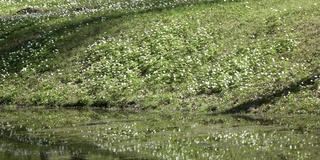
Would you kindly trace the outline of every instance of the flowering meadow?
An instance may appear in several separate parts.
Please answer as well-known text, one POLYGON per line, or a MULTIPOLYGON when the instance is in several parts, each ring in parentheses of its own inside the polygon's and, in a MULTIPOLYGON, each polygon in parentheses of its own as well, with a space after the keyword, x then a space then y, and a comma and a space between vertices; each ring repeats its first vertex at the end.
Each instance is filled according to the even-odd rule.
POLYGON ((239 159, 315 159, 319 158, 320 70, 320 4, 317 0, 124 0, 0 0, 0 159, 30 158, 35 159, 45 155, 53 159, 239 159))
POLYGON ((249 1, 212 1, 204 0, 198 1, 176 0, 155 1, 151 0, 106 0, 90 1, 52 0, 48 1, 22 0, 17 1, 1 0, 0 7, 0 105, 64 107, 79 107, 83 106, 133 108, 139 109, 156 108, 168 108, 176 110, 198 111, 245 112, 306 113, 319 113, 320 94, 319 77, 320 52, 319 44, 320 36, 319 3, 315 0, 309 0, 303 3, 299 1, 249 1), (35 13, 20 13, 25 7, 36 8, 35 13))

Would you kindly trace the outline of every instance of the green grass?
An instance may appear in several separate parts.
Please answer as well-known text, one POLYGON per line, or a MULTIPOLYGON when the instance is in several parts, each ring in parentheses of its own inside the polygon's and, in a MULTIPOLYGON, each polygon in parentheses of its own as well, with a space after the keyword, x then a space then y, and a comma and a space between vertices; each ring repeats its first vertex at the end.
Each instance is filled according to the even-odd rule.
POLYGON ((213 110, 229 113, 252 112, 286 114, 319 114, 320 93, 319 78, 320 31, 319 4, 316 0, 299 1, 293 0, 272 0, 226 1, 188 1, 143 1, 134 3, 130 1, 83 1, 70 3, 61 0, 41 1, 21 1, 12 2, 2 1, 0 5, 0 101, 1 105, 64 107, 81 107, 85 106, 131 108, 144 109, 152 108, 206 112, 213 110), (40 8, 40 12, 26 15, 15 13, 26 6, 34 6, 40 8), (85 7, 84 11, 75 11, 81 7, 85 7))
POLYGON ((0 133, 2 137, 38 145, 81 144, 93 145, 104 151, 122 154, 135 155, 139 158, 172 159, 247 159, 256 157, 262 159, 317 159, 319 152, 320 72, 320 3, 316 0, 255 0, 179 1, 168 0, 162 1, 148 0, 142 1, 120 0, 73 1, 67 0, 28 0, 6 1, 0 0, 0 133), (26 14, 16 13, 28 6, 39 8, 38 13, 26 14), (82 110, 73 110, 68 108, 82 108, 82 110))

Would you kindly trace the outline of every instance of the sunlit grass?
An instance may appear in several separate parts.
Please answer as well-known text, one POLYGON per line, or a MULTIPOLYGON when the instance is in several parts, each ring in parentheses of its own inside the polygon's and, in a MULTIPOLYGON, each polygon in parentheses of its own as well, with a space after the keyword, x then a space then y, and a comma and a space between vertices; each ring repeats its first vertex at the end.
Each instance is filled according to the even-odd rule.
POLYGON ((283 2, 273 1, 220 1, 216 3, 203 1, 81 1, 75 2, 54 0, 50 1, 1 1, 0 47, 0 100, 1 104, 16 104, 20 106, 42 105, 54 107, 65 106, 133 107, 138 108, 158 108, 166 107, 174 109, 208 111, 214 108, 221 111, 235 107, 252 100, 273 98, 268 102, 252 104, 252 108, 260 108, 261 113, 265 111, 284 113, 319 113, 317 105, 319 101, 319 48, 317 44, 319 37, 319 4, 312 0, 302 3, 298 1, 283 2), (40 8, 38 13, 23 14, 15 13, 28 6, 40 8), (313 79, 311 84, 297 84, 295 88, 289 87, 305 78, 313 79))
POLYGON ((170 0, 159 1, 151 0, 92 0, 84 1, 62 0, 0 0, 0 136, 19 141, 40 145, 64 145, 80 143, 88 144, 113 153, 134 153, 138 158, 173 159, 314 159, 319 158, 319 130, 320 78, 320 46, 320 9, 318 0, 268 0, 232 0, 202 1, 170 0), (38 9, 33 13, 17 13, 29 6, 38 9), (102 111, 95 111, 90 107, 99 107, 102 111), (83 110, 70 110, 66 108, 79 108, 83 110), (240 114, 248 111, 252 114, 240 114))

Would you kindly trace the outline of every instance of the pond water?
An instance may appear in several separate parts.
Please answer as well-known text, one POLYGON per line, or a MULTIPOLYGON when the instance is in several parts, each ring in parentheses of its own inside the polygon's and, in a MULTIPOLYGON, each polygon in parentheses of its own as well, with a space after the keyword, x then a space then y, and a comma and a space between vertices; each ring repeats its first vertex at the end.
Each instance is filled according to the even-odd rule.
POLYGON ((60 145, 41 146, 33 144, 29 144, 24 142, 15 141, 2 137, 0 140, 0 159, 3 160, 81 160, 92 159, 96 160, 121 159, 133 159, 133 157, 130 157, 130 154, 115 153, 104 150, 100 150, 94 146, 85 144, 79 145, 74 144, 70 145, 60 145))
POLYGON ((319 159, 320 155, 320 119, 317 115, 295 116, 286 116, 271 117, 252 115, 221 115, 178 113, 163 113, 155 112, 153 113, 141 113, 114 117, 109 115, 99 121, 78 125, 72 127, 54 128, 47 128, 31 132, 24 129, 13 129, 9 130, 5 128, 6 123, 2 123, 0 143, 0 159, 24 159, 39 160, 50 159, 86 159, 90 160, 107 159, 319 159))

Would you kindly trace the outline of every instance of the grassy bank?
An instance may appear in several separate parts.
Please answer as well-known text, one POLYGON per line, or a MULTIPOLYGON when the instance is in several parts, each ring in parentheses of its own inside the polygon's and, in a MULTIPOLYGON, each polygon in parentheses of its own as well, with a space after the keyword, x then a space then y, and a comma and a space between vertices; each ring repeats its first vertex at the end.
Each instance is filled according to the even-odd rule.
POLYGON ((60 0, 53 0, 48 2, 36 1, 0 2, 0 39, 0 105, 64 107, 81 107, 86 106, 146 109, 151 108, 194 111, 215 111, 232 113, 245 112, 262 112, 286 114, 319 113, 320 93, 319 79, 320 25, 319 3, 315 0, 300 1, 294 0, 280 1, 276 0, 240 1, 191 1, 187 2, 181 1, 122 1, 106 2, 100 1, 90 2, 84 1, 68 3, 60 0), (19 13, 26 5, 38 8, 36 12, 31 14, 19 13))
MULTIPOLYGON (((316 0, 281 0, 215 1, 203 0, 199 1, 169 0, 159 1, 151 0, 137 1, 121 0, 109 1, 99 0, 93 1, 45 0, 20 0, 18 1, 0 1, 0 137, 23 143, 36 144, 50 151, 50 146, 81 146, 85 144, 91 147, 87 152, 100 152, 114 154, 109 159, 123 158, 150 159, 237 159, 315 159, 319 156, 320 70, 320 3, 316 0)), ((87 159, 101 159, 100 155, 89 155, 87 159)))

